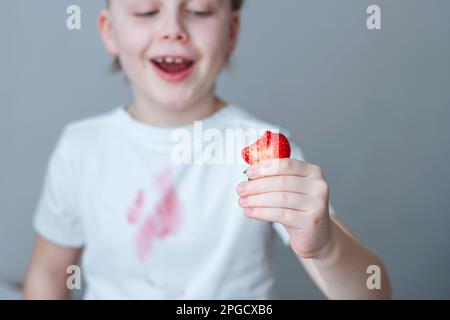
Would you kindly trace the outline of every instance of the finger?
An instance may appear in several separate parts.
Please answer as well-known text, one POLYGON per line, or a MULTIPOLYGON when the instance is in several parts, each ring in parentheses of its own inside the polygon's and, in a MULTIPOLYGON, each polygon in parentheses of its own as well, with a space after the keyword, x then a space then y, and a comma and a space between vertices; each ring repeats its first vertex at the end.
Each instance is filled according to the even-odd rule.
POLYGON ((314 208, 314 204, 315 198, 302 194, 298 193, 286 192, 267 192, 269 193, 264 193, 242 197, 240 197, 239 202, 240 206, 244 208, 249 207, 257 207, 280 208, 286 208, 296 210, 307 211, 314 208))
POLYGON ((282 175, 280 176, 273 176, 265 177, 247 182, 243 182, 239 183, 236 189, 238 194, 241 196, 245 196, 269 192, 283 192, 281 191, 289 192, 293 192, 307 194, 311 194, 316 190, 318 185, 318 181, 303 177, 295 176, 282 175))
POLYGON ((318 166, 301 160, 286 158, 282 159, 274 159, 261 161, 249 167, 247 171, 247 176, 251 179, 258 179, 262 177, 278 175, 294 175, 304 177, 323 177, 322 169, 318 166))
POLYGON ((244 212, 247 217, 258 220, 276 223, 280 223, 286 226, 290 227, 303 229, 307 229, 310 220, 307 213, 301 211, 284 208, 245 208, 244 212))

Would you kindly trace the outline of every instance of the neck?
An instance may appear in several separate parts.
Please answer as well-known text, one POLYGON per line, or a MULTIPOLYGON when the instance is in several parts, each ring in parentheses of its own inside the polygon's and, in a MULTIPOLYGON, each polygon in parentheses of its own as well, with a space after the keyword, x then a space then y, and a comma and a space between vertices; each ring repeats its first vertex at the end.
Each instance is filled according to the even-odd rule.
POLYGON ((184 107, 182 110, 176 110, 168 108, 136 98, 134 103, 127 108, 132 117, 139 121, 153 126, 164 127, 173 127, 186 125, 198 120, 200 120, 214 113, 223 108, 227 103, 215 95, 210 95, 192 105, 184 107))

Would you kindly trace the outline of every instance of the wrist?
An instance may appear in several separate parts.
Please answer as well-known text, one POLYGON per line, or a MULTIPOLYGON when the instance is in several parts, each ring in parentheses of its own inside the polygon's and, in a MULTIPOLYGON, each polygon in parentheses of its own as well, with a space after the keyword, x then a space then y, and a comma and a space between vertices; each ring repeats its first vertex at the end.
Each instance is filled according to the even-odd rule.
POLYGON ((340 250, 339 247, 339 233, 340 229, 334 222, 330 217, 330 223, 327 240, 323 247, 318 252, 312 259, 318 261, 324 262, 328 264, 332 264, 338 260, 340 250))

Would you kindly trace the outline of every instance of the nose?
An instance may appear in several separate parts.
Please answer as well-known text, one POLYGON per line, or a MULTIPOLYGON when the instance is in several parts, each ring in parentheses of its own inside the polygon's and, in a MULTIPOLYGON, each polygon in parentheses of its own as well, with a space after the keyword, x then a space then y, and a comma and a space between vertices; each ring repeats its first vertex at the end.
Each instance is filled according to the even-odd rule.
POLYGON ((160 31, 160 40, 172 42, 180 42, 184 43, 188 41, 189 37, 187 32, 182 24, 176 16, 170 18, 168 14, 164 19, 165 21, 162 23, 160 31))

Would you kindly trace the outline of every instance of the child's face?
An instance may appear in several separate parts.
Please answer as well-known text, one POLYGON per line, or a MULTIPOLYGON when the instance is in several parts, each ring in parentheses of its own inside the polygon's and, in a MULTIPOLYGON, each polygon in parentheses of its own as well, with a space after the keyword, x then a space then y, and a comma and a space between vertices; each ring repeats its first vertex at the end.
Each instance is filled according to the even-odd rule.
MULTIPOLYGON (((209 95, 213 95, 216 80, 236 45, 239 27, 239 13, 231 10, 230 0, 111 0, 109 10, 102 11, 99 20, 99 26, 103 40, 107 49, 111 54, 119 56, 122 67, 133 87, 137 99, 141 99, 173 109, 180 109, 193 105, 209 95), (182 73, 169 74, 156 65, 154 60, 168 56, 183 58, 191 63, 182 66, 186 67, 182 73)), ((176 65, 164 64, 165 69, 176 65)), ((171 63, 166 58, 165 63, 171 63)))

